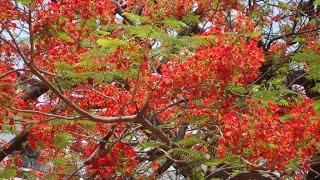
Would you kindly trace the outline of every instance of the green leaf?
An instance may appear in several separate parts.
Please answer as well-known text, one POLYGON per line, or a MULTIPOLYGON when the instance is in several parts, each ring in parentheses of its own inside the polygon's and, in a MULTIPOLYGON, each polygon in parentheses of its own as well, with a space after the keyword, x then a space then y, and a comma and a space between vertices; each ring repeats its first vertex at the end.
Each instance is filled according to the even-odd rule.
POLYGON ((169 152, 175 160, 176 159, 180 159, 186 162, 193 163, 203 163, 201 162, 205 161, 205 153, 204 153, 200 151, 193 151, 189 149, 183 148, 173 148, 175 149, 171 149, 169 152))
POLYGON ((317 113, 320 114, 320 100, 315 100, 314 103, 314 108, 317 113))
POLYGON ((58 166, 66 164, 70 162, 70 158, 68 157, 58 157, 53 159, 53 164, 56 166, 58 166))
POLYGON ((144 141, 146 142, 141 142, 139 145, 139 147, 143 148, 141 149, 152 148, 156 148, 162 146, 163 144, 159 142, 153 141, 144 141))
POLYGON ((253 93, 260 91, 260 87, 262 86, 258 85, 252 85, 250 88, 250 92, 253 93))
POLYGON ((234 166, 241 166, 243 163, 241 157, 242 156, 236 155, 228 151, 225 156, 224 161, 229 163, 233 165, 234 166))
POLYGON ((202 171, 194 169, 193 168, 191 174, 190 179, 199 180, 205 180, 205 175, 202 171))
POLYGON ((309 67, 310 67, 308 72, 307 73, 306 78, 316 80, 320 80, 320 70, 319 72, 320 66, 320 61, 314 61, 310 63, 309 67))
POLYGON ((79 122, 83 128, 84 128, 88 131, 90 131, 94 130, 95 126, 96 128, 96 123, 91 121, 85 120, 83 120, 79 122))
POLYGON ((311 89, 312 91, 320 93, 320 83, 316 83, 316 86, 311 89))
POLYGON ((228 91, 235 94, 240 94, 241 95, 246 93, 247 91, 244 87, 240 86, 232 85, 228 87, 227 90, 228 91))
POLYGON ((175 29, 176 29, 180 30, 179 29, 188 27, 188 25, 181 21, 175 19, 167 18, 169 19, 165 19, 163 22, 164 26, 175 29))
POLYGON ((105 35, 106 36, 110 35, 110 32, 103 30, 97 30, 96 32, 101 35, 105 35))
POLYGON ((17 170, 11 167, 7 168, 1 171, 0 174, 0 179, 10 179, 16 176, 17 174, 17 170))
POLYGON ((261 36, 261 32, 259 31, 253 31, 255 32, 250 32, 246 33, 247 36, 251 38, 255 38, 261 36))
POLYGON ((284 123, 285 122, 291 119, 292 116, 290 114, 286 114, 280 117, 280 122, 284 123))
POLYGON ((51 174, 52 173, 48 173, 45 177, 45 179, 50 180, 54 180, 58 179, 58 175, 53 173, 51 174))
POLYGON ((63 171, 65 174, 69 174, 75 170, 77 168, 72 166, 67 166, 65 167, 64 167, 63 171))
POLYGON ((74 42, 73 38, 67 33, 62 31, 54 33, 55 36, 60 39, 67 42, 74 42))
POLYGON ((96 30, 98 27, 97 23, 95 18, 91 18, 91 19, 85 21, 84 26, 89 29, 94 30, 96 30))
POLYGON ((295 157, 291 159, 287 165, 285 165, 286 169, 297 169, 299 167, 300 161, 297 157, 295 157))
POLYGON ((310 51, 311 52, 302 52, 296 53, 296 54, 292 56, 292 59, 297 61, 300 62, 311 62, 316 61, 320 59, 320 55, 318 53, 310 51))
POLYGON ((186 147, 191 146, 197 144, 201 142, 201 139, 199 137, 195 136, 191 136, 189 137, 188 137, 179 141, 178 140, 178 144, 179 144, 186 147))
POLYGON ((283 106, 288 106, 289 104, 289 102, 288 101, 284 99, 281 99, 278 101, 278 105, 283 106))
POLYGON ((28 5, 32 3, 34 1, 32 0, 18 0, 16 1, 22 4, 27 5, 28 5))
POLYGON ((276 93, 270 90, 262 90, 254 93, 254 96, 256 99, 260 99, 265 101, 269 101, 276 102, 278 99, 278 97, 276 93))
POLYGON ((120 46, 124 46, 128 44, 126 41, 118 39, 99 39, 95 42, 99 45, 103 47, 110 48, 110 49, 114 49, 120 46))
POLYGON ((209 116, 193 116, 195 117, 191 117, 191 118, 186 120, 185 123, 188 124, 199 125, 208 123, 211 119, 210 120, 209 116))
POLYGON ((129 13, 123 13, 122 15, 126 17, 135 24, 138 25, 140 25, 145 23, 149 20, 148 19, 147 17, 140 16, 135 14, 129 13))
POLYGON ((206 165, 212 167, 216 166, 224 162, 224 160, 220 159, 212 159, 210 160, 209 160, 205 162, 204 161, 204 165, 206 165))
POLYGON ((57 131, 54 138, 54 143, 57 148, 58 149, 60 150, 70 145, 71 145, 72 141, 72 135, 70 133, 59 131, 57 131))
POLYGON ((274 150, 277 146, 275 144, 269 143, 265 143, 264 142, 263 147, 269 150, 274 150))
POLYGON ((185 14, 182 18, 183 22, 184 22, 189 25, 194 25, 198 23, 200 19, 200 16, 198 15, 193 14, 195 13, 189 13, 185 14))
POLYGON ((28 171, 23 173, 27 180, 37 180, 37 174, 36 176, 35 172, 31 171, 28 171))
POLYGON ((70 123, 70 122, 64 119, 53 119, 50 121, 50 125, 66 125, 70 123))
POLYGON ((313 3, 314 6, 320 6, 320 0, 315 0, 313 3))
POLYGON ((306 39, 301 37, 297 37, 295 38, 294 38, 292 42, 298 42, 299 43, 307 41, 306 40, 306 39))
POLYGON ((79 84, 87 80, 90 78, 97 80, 99 83, 110 82, 115 79, 118 78, 131 77, 136 75, 137 73, 137 68, 133 68, 128 71, 122 71, 115 69, 117 68, 111 69, 107 72, 102 72, 97 70, 98 67, 91 65, 93 64, 91 60, 89 59, 90 60, 85 60, 78 63, 73 66, 62 62, 58 62, 55 64, 58 72, 61 77, 57 78, 56 83, 58 83, 61 88, 69 88, 79 84), (81 72, 76 72, 75 69, 77 67, 81 67, 85 69, 87 71, 81 72), (87 64, 88 64, 92 66, 87 66, 87 64))
POLYGON ((126 32, 130 35, 135 36, 141 38, 146 38, 163 39, 161 38, 165 37, 169 35, 163 30, 159 28, 153 26, 147 25, 143 25, 145 26, 129 26, 126 28, 126 32))

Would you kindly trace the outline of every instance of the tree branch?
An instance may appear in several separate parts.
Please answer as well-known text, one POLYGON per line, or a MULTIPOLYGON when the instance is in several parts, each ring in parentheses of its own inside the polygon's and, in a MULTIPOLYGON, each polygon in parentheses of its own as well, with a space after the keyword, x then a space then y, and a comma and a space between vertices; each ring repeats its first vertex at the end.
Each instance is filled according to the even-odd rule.
POLYGON ((21 149, 21 146, 23 142, 27 141, 28 133, 29 133, 28 130, 23 130, 25 131, 22 131, 19 135, 14 138, 9 142, 9 146, 6 148, 0 151, 0 162, 6 157, 12 153, 12 152, 17 151, 21 149))
POLYGON ((270 40, 267 44, 266 49, 269 50, 273 42, 278 40, 280 39, 287 38, 287 37, 299 35, 313 32, 320 30, 320 26, 319 28, 314 28, 316 29, 309 30, 298 32, 293 32, 278 36, 270 40))
POLYGON ((6 72, 0 75, 0 79, 1 79, 11 74, 12 73, 22 71, 26 71, 26 69, 22 68, 20 69, 14 69, 6 72))

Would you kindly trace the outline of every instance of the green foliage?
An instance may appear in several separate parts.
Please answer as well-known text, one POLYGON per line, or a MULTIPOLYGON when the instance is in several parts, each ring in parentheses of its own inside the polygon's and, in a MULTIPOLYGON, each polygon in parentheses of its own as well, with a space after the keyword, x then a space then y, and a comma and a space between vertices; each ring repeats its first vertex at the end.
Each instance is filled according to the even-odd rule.
POLYGON ((247 92, 246 88, 245 88, 241 86, 233 85, 231 85, 227 87, 226 90, 228 92, 230 92, 236 94, 243 95, 247 93, 247 92))
POLYGON ((1 127, 2 129, 1 128, 1 133, 5 134, 9 134, 13 135, 12 134, 16 135, 20 132, 17 130, 17 126, 15 126, 9 125, 9 122, 11 117, 3 117, 3 122, 4 122, 1 127))
POLYGON ((286 168, 289 169, 297 169, 299 167, 300 161, 297 157, 295 157, 291 159, 287 165, 286 163, 286 168))
POLYGON ((145 142, 141 142, 139 145, 139 147, 143 149, 150 148, 157 148, 163 146, 164 144, 160 142, 154 141, 143 141, 145 142))
POLYGON ((262 103, 267 106, 268 102, 271 102, 276 103, 280 106, 289 106, 291 102, 302 99, 301 98, 301 94, 298 93, 284 86, 282 80, 277 78, 269 81, 270 85, 269 87, 265 87, 257 85, 250 87, 250 92, 252 97, 257 100, 262 100, 262 103))
POLYGON ((203 152, 199 151, 193 151, 189 149, 183 148, 173 148, 175 149, 171 149, 169 152, 174 159, 180 159, 186 162, 191 163, 202 163, 205 159, 205 154, 203 152))
POLYGON ((239 155, 235 155, 230 152, 227 152, 224 159, 224 162, 228 162, 229 163, 234 167, 239 167, 243 166, 243 162, 240 156, 239 155))
POLYGON ((184 147, 189 147, 191 146, 202 142, 201 138, 197 137, 199 136, 193 135, 188 137, 187 137, 179 141, 178 140, 178 144, 182 145, 184 147))
POLYGON ((283 106, 288 106, 289 104, 289 102, 285 99, 281 99, 278 101, 278 105, 283 106))
POLYGON ((103 47, 113 49, 111 50, 115 50, 118 47, 126 46, 128 43, 126 41, 118 39, 99 39, 95 42, 97 42, 97 44, 103 47))
POLYGON ((146 17, 137 15, 132 13, 126 13, 128 12, 121 14, 127 18, 136 25, 138 25, 145 24, 148 20, 148 18, 146 17))
POLYGON ((103 72, 98 70, 96 66, 91 66, 92 62, 90 63, 91 60, 87 59, 73 66, 65 63, 60 62, 56 63, 56 67, 58 72, 60 76, 56 81, 57 85, 58 83, 61 88, 69 88, 77 85, 88 80, 89 79, 93 79, 100 83, 107 83, 112 81, 116 79, 122 79, 126 77, 135 77, 137 73, 137 70, 138 66, 134 64, 133 63, 133 68, 128 71, 121 71, 114 68, 110 65, 109 68, 111 69, 107 72, 103 72), (80 72, 78 72, 74 69, 77 67, 83 67, 87 68, 86 71, 80 72))
POLYGON ((192 169, 191 176, 190 175, 190 180, 204 180, 205 178, 205 174, 203 172, 196 169, 192 169))
POLYGON ((54 158, 52 161, 55 166, 63 165, 69 163, 70 162, 70 158, 66 157, 57 157, 59 158, 54 158))
POLYGON ((17 174, 17 170, 15 168, 9 167, 1 171, 0 172, 0 179, 10 179, 16 176, 17 174))
POLYGON ((195 13, 188 13, 184 15, 182 19, 182 21, 188 25, 194 25, 198 23, 200 19, 200 16, 198 15, 193 14, 195 13))
POLYGON ((205 124, 210 121, 210 118, 207 116, 195 116, 185 121, 186 124, 191 124, 198 125, 205 124))
POLYGON ((215 38, 214 36, 178 36, 176 37, 168 35, 166 35, 157 40, 161 43, 161 47, 159 48, 152 49, 152 53, 153 55, 161 57, 166 58, 172 55, 177 54, 181 57, 184 57, 183 56, 179 54, 181 51, 182 50, 186 51, 190 53, 193 53, 197 47, 209 45, 207 44, 214 42, 215 38))
POLYGON ((298 62, 304 62, 308 63, 309 68, 306 76, 307 78, 316 80, 320 80, 320 70, 319 72, 320 67, 320 63, 319 58, 320 60, 320 55, 318 52, 310 51, 305 51, 307 52, 302 52, 296 53, 296 54, 292 56, 292 59, 298 62))
MULTIPOLYGON (((185 58, 189 55, 194 52, 197 47, 201 46, 205 46, 215 41, 215 36, 178 36, 178 30, 185 29, 189 28, 188 25, 198 22, 198 17, 190 14, 186 15, 182 21, 177 20, 172 18, 168 18, 162 21, 163 25, 168 28, 174 30, 167 32, 163 29, 158 27, 157 24, 152 24, 144 19, 138 21, 145 22, 134 26, 132 25, 111 25, 102 27, 99 31, 100 34, 107 34, 112 31, 118 29, 124 30, 123 38, 128 39, 134 38, 141 39, 151 39, 155 42, 156 46, 151 49, 151 53, 152 57, 156 57, 165 61, 168 57, 175 54, 179 54, 180 57, 185 58), (184 56, 179 53, 182 51, 187 52, 184 56)), ((135 16, 131 19, 137 21, 142 17, 138 16, 135 16)), ((104 43, 99 40, 98 41, 99 44, 104 43)), ((126 45, 121 43, 120 43, 122 45, 126 45)))
POLYGON ((34 1, 32 0, 18 0, 16 1, 24 5, 28 5, 32 3, 34 1))
POLYGON ((311 89, 312 91, 320 93, 320 83, 316 83, 316 86, 311 89))
POLYGON ((50 180, 54 180, 58 179, 58 175, 54 174, 50 174, 50 173, 46 175, 45 178, 45 179, 50 180))
POLYGON ((55 35, 58 39, 68 42, 74 42, 74 39, 66 32, 62 31, 58 31, 54 33, 54 37, 55 35))
MULTIPOLYGON (((65 174, 68 174, 75 170, 76 166, 75 167, 77 161, 79 161, 77 157, 72 154, 68 154, 62 157, 57 157, 52 159, 53 168, 61 170, 62 169, 65 174)), ((45 178, 48 179, 54 179, 57 177, 55 176, 49 176, 45 178)))
POLYGON ((95 126, 96 128, 96 123, 91 121, 85 120, 83 120, 79 122, 83 128, 87 130, 87 131, 91 131, 94 130, 95 126))
POLYGON ((23 172, 23 174, 27 180, 37 180, 37 177, 35 173, 31 171, 26 171, 28 172, 23 172))
POLYGON ((85 21, 84 22, 84 27, 85 27, 91 30, 96 30, 98 27, 98 23, 97 25, 96 19, 92 18, 90 19, 89 19, 85 21))
POLYGON ((98 30, 95 32, 99 35, 103 35, 108 36, 110 35, 110 32, 103 30, 98 30))
POLYGON ((70 122, 64 119, 53 119, 50 121, 50 125, 56 125, 57 126, 62 125, 66 125, 70 123, 70 122))
POLYGON ((280 122, 284 123, 284 122, 288 121, 292 118, 290 114, 286 114, 280 117, 280 122))
POLYGON ((315 0, 313 3, 314 6, 320 6, 320 0, 315 0))
POLYGON ((298 37, 294 38, 292 42, 300 43, 304 43, 306 40, 306 39, 301 37, 298 37))
POLYGON ((89 72, 77 73, 72 66, 65 63, 56 63, 56 68, 59 74, 63 76, 64 77, 57 82, 61 88, 67 88, 72 87, 86 80, 91 77, 95 76, 96 74, 93 72, 89 72))
POLYGON ((224 160, 222 159, 211 159, 209 160, 204 162, 203 164, 209 166, 209 167, 213 167, 218 165, 224 162, 224 160))
POLYGON ((317 113, 320 114, 320 100, 315 100, 314 103, 314 108, 317 113))
POLYGON ((275 102, 278 100, 278 96, 277 95, 274 91, 268 90, 262 90, 258 92, 257 91, 254 95, 253 94, 254 98, 259 99, 266 101, 270 101, 275 102))
POLYGON ((292 58, 294 60, 300 62, 311 62, 319 60, 320 57, 318 53, 310 51, 311 52, 299 52, 293 55, 292 58))
POLYGON ((270 150, 270 151, 275 149, 277 146, 275 144, 269 143, 263 143, 262 145, 265 149, 270 150))
POLYGON ((260 36, 261 36, 261 32, 259 31, 255 31, 251 32, 246 32, 246 34, 245 34, 247 38, 256 38, 260 36))
POLYGON ((144 39, 149 38, 157 39, 161 39, 162 37, 167 36, 166 32, 163 30, 157 27, 150 25, 143 25, 141 26, 127 26, 125 27, 126 33, 132 36, 144 39))
POLYGON ((181 21, 175 19, 169 18, 165 19, 163 22, 164 26, 166 26, 166 27, 174 29, 179 30, 183 28, 187 28, 188 26, 188 25, 181 21))
POLYGON ((55 143, 56 148, 60 150, 69 146, 70 144, 71 146, 72 140, 73 138, 71 134, 66 132, 61 131, 57 131, 55 134, 54 141, 54 145, 55 143))

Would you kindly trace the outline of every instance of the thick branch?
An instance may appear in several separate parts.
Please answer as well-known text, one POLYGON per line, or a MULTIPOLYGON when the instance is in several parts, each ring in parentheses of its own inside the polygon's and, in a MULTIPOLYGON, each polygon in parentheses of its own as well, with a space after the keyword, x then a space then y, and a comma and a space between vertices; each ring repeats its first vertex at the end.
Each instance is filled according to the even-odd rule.
POLYGON ((27 141, 28 134, 28 130, 24 130, 26 131, 21 132, 19 135, 14 138, 9 142, 9 146, 6 148, 0 151, 0 162, 6 157, 12 153, 13 152, 21 149, 21 146, 23 142, 27 141))

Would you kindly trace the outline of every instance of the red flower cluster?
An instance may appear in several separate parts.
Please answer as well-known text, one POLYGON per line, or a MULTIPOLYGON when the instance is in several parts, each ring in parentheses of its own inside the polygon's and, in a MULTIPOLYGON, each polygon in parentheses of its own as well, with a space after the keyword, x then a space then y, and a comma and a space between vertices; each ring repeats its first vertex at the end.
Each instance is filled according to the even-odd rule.
MULTIPOLYGON (((229 84, 245 86, 256 78, 259 74, 259 68, 264 60, 262 50, 256 46, 256 42, 252 41, 245 41, 240 39, 236 45, 226 44, 227 39, 220 38, 216 44, 212 45, 213 47, 206 47, 198 50, 195 55, 185 61, 173 60, 161 66, 161 74, 155 73, 147 74, 145 78, 147 85, 145 89, 140 87, 141 94, 145 93, 149 91, 152 95, 152 100, 150 104, 157 109, 164 107, 170 103, 176 98, 187 99, 190 101, 197 101, 196 105, 204 107, 212 105, 218 106, 223 105, 225 109, 230 101, 230 96, 224 92, 229 84)), ((165 119, 173 115, 174 112, 167 114, 165 119)))
POLYGON ((263 164, 271 169, 283 170, 286 165, 294 158, 300 160, 299 165, 307 165, 307 159, 313 156, 317 147, 317 143, 320 139, 320 119, 315 116, 315 112, 313 108, 313 102, 309 99, 305 99, 303 102, 297 103, 287 107, 280 107, 272 102, 266 107, 261 103, 250 100, 246 101, 249 105, 248 109, 240 110, 235 109, 223 115, 222 120, 223 126, 222 130, 223 136, 220 137, 217 155, 223 159, 227 151, 241 156, 250 160, 255 164, 257 164, 263 160, 267 164, 263 164))
POLYGON ((102 156, 87 167, 88 172, 92 174, 96 175, 97 178, 112 178, 114 174, 119 174, 130 175, 135 167, 138 163, 137 159, 136 158, 136 154, 131 146, 127 144, 121 142, 117 142, 112 148, 109 153, 102 156))

